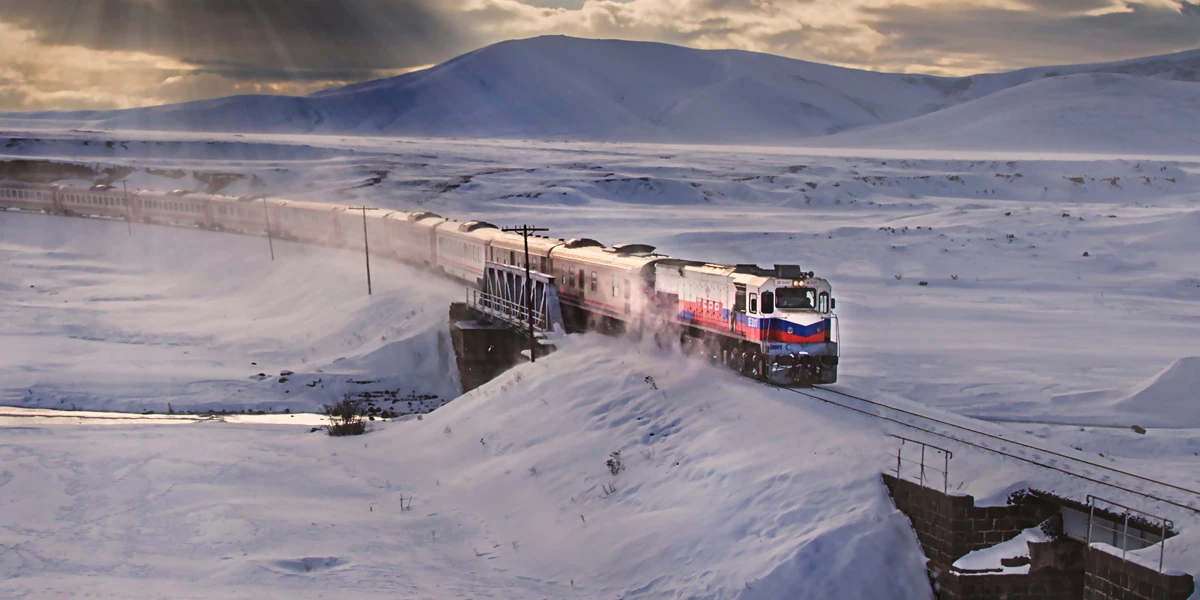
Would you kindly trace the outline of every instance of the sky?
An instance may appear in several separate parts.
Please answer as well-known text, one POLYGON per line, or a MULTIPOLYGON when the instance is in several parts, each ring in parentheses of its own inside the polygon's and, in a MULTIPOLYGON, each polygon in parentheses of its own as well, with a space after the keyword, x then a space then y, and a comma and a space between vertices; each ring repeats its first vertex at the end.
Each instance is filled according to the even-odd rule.
POLYGON ((965 75, 1047 65, 1107 61, 1200 48, 1200 2, 1181 0, 0 0, 0 110, 73 110, 127 108, 248 93, 303 94, 348 83, 397 75, 426 67, 498 41, 549 34, 662 42, 703 49, 734 48, 863 69, 941 75, 965 75))

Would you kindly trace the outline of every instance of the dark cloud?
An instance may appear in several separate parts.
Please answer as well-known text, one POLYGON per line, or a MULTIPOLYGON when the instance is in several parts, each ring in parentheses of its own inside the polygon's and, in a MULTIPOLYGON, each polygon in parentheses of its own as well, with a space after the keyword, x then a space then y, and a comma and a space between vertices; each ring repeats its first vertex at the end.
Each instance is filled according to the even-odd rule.
MULTIPOLYGON (((1008 9, 948 3, 921 6, 899 5, 864 10, 869 25, 887 40, 875 49, 877 65, 887 68, 917 64, 990 63, 1001 69, 1043 65, 1096 62, 1167 53, 1194 48, 1200 43, 1200 13, 1195 5, 1185 1, 1174 6, 1136 2, 1124 2, 1118 9, 1100 14, 1008 9)), ((1078 8, 1096 4, 1087 0, 1069 0, 1078 8)), ((1049 5, 1060 0, 1034 0, 1049 5)))
POLYGON ((381 71, 406 68, 445 60, 463 49, 457 32, 431 2, 415 0, 0 0, 0 20, 35 32, 42 43, 52 45, 79 45, 94 49, 136 51, 174 58, 228 77, 240 79, 310 80, 321 79, 361 79, 381 71))

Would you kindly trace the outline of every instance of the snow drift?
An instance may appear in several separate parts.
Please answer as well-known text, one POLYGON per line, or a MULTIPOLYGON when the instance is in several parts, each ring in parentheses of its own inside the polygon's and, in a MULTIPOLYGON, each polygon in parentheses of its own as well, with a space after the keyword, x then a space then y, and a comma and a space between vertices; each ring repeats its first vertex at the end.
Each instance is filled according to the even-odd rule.
POLYGON ((1130 424, 1149 426, 1179 428, 1191 428, 1200 427, 1200 357, 1186 357, 1180 359, 1147 381, 1124 389, 1103 390, 1053 396, 1052 401, 1059 407, 1086 413, 1125 415, 1130 424))
POLYGON ((0 596, 74 597, 86 592, 124 598, 185 587, 197 595, 259 599, 307 597, 392 598, 689 598, 757 600, 850 598, 931 599, 920 548, 906 518, 896 510, 878 476, 884 437, 877 425, 820 405, 795 404, 790 395, 753 384, 710 366, 600 336, 585 336, 536 364, 523 365, 422 419, 389 423, 362 438, 331 438, 297 427, 208 424, 168 427, 58 426, 5 429, 0 454, 11 473, 0 472, 0 481, 21 492, 0 511, 0 544, 20 549, 0 555, 0 596), (622 467, 615 476, 604 462, 619 451, 622 467))

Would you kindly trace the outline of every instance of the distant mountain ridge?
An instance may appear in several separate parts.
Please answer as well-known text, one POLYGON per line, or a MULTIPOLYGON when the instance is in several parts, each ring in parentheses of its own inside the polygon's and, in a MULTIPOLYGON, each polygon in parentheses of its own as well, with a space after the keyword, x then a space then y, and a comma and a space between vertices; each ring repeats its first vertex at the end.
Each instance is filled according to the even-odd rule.
MULTIPOLYGON (((1114 74, 1131 82, 1120 101, 1137 105, 1139 80, 1175 84, 1154 87, 1155 95, 1181 93, 1186 100, 1193 86, 1200 88, 1200 50, 1101 64, 1033 68, 1004 73, 955 78, 862 71, 743 51, 693 49, 658 43, 546 36, 498 43, 419 72, 327 90, 304 97, 241 96, 129 110, 44 113, 0 113, 0 125, 57 123, 88 128, 227 132, 340 134, 709 143, 769 143, 804 144, 806 139, 871 145, 873 128, 895 132, 896 125, 914 119, 935 119, 936 113, 969 104, 1004 91, 1049 80, 1089 74, 1114 74), (853 130, 849 138, 823 137, 853 130)), ((1090 95, 1086 85, 1055 89, 1057 106, 1069 107, 1090 95)), ((1014 94, 1012 101, 1037 104, 1037 95, 1014 94)), ((990 107, 1011 114, 1022 109, 1021 104, 990 107)), ((1064 130, 1063 148, 1071 149, 1073 132, 1064 130)), ((895 145, 898 141, 881 134, 878 144, 895 145)), ((924 136, 924 144, 938 145, 939 139, 924 136)), ((1187 110, 1171 126, 1192 116, 1187 110)), ((1005 139, 1021 139, 1019 128, 1005 139)))

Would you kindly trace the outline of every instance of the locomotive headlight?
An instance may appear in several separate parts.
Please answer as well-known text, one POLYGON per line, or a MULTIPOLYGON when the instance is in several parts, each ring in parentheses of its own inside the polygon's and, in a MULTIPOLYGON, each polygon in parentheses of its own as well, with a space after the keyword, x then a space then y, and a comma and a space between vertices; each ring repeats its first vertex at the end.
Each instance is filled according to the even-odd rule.
POLYGON ((795 280, 794 279, 793 284, 795 287, 801 287, 803 284, 804 283, 800 280, 795 280))

